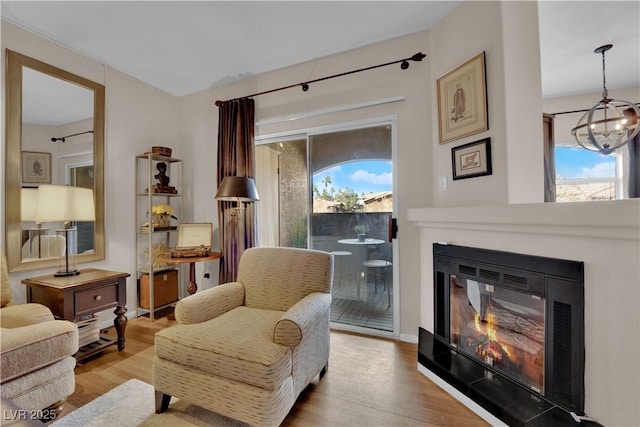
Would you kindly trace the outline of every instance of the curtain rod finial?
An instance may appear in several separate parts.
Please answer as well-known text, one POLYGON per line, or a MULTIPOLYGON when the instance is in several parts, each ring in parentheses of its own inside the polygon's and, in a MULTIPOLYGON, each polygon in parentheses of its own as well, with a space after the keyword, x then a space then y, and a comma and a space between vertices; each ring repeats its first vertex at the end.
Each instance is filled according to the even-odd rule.
POLYGON ((426 57, 426 54, 424 54, 421 52, 414 54, 411 58, 411 60, 416 61, 420 61, 426 57))
POLYGON ((219 107, 222 105, 223 101, 219 100, 216 100, 215 103, 216 106, 219 107))

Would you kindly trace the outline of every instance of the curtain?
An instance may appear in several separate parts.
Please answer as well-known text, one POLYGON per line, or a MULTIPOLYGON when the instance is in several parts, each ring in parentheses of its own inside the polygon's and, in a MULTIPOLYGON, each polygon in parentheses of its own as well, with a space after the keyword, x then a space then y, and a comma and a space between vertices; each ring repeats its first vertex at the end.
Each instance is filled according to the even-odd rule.
POLYGON ((640 197, 640 133, 634 139, 628 142, 629 165, 628 194, 628 198, 636 198, 640 197))
POLYGON ((553 133, 553 116, 548 114, 543 114, 543 135, 544 175, 544 202, 556 202, 556 181, 555 160, 554 149, 555 147, 553 133))
MULTIPOLYGON (((249 98, 243 98, 222 102, 219 106, 218 146, 217 157, 217 188, 221 183, 223 178, 227 176, 239 176, 255 178, 254 114, 254 100, 249 98)), ((220 262, 219 283, 224 283, 236 281, 238 262, 245 249, 255 246, 256 242, 256 220, 254 203, 245 203, 245 209, 235 210, 235 202, 221 201, 218 204, 218 219, 221 247, 223 257, 220 262)))

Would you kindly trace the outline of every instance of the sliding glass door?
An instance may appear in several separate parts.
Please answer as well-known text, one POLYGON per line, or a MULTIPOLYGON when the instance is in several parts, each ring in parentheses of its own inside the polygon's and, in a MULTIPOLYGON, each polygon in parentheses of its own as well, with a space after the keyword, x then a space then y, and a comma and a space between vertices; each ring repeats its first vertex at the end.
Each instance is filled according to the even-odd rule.
POLYGON ((393 246, 389 238, 389 222, 393 212, 392 122, 384 122, 356 128, 307 133, 283 138, 264 140, 256 147, 257 170, 256 181, 261 198, 258 204, 258 241, 260 246, 282 246, 310 248, 330 252, 334 255, 335 265, 331 322, 356 329, 363 328, 380 331, 394 332, 393 300, 394 296, 393 246))

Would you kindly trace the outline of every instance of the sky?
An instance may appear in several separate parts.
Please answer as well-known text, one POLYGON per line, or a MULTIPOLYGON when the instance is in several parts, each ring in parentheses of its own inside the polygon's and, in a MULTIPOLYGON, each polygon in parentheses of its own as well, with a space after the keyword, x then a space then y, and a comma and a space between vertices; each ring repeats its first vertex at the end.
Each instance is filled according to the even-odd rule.
POLYGON ((365 193, 388 191, 392 191, 392 165, 391 161, 355 161, 331 167, 323 170, 313 175, 313 183, 321 193, 325 187, 324 180, 327 175, 331 178, 331 183, 327 187, 327 191, 334 187, 336 192, 347 187, 353 190, 359 195, 365 193))
MULTIPOLYGON (((313 175, 313 184, 321 191, 325 188, 324 180, 327 175, 331 178, 331 183, 327 188, 335 187, 336 192, 347 187, 353 189, 357 194, 387 191, 392 191, 392 163, 388 161, 357 161, 330 167, 313 175)), ((605 156, 582 148, 564 147, 556 147, 555 151, 556 169, 557 178, 600 177, 615 176, 615 155, 605 156)))
POLYGON ((555 147, 556 174, 557 178, 600 177, 615 176, 615 155, 611 154, 606 156, 582 148, 562 147, 555 147))

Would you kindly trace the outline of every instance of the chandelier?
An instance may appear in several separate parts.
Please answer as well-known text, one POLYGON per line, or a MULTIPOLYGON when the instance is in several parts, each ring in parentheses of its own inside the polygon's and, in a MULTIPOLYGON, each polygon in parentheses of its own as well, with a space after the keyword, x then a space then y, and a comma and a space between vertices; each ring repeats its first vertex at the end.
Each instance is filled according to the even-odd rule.
POLYGON ((571 131, 578 144, 585 149, 607 155, 626 144, 636 136, 640 130, 638 119, 640 112, 635 105, 626 101, 615 100, 608 98, 608 92, 606 87, 605 66, 605 52, 612 48, 611 43, 597 48, 594 53, 602 53, 603 99, 583 115, 576 126, 571 131))

